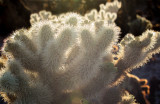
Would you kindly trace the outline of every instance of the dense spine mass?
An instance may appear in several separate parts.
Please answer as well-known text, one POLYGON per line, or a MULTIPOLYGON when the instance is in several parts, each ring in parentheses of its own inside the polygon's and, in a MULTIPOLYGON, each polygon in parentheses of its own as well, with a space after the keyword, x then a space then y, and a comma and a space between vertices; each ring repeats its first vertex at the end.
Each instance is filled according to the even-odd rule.
POLYGON ((76 13, 71 13, 71 12, 57 16, 46 11, 42 11, 38 14, 32 14, 30 21, 32 25, 30 29, 21 29, 14 32, 6 41, 2 49, 1 65, 0 86, 1 87, 0 91, 6 102, 14 104, 86 104, 135 104, 135 98, 122 88, 117 87, 123 80, 126 75, 126 73, 145 64, 150 59, 153 54, 159 53, 160 49, 160 33, 150 30, 145 31, 141 36, 135 37, 131 34, 127 34, 119 43, 118 40, 120 32, 120 28, 114 22, 117 16, 117 10, 121 7, 121 3, 116 0, 113 3, 100 4, 100 11, 92 10, 84 16, 76 13), (115 52, 113 52, 113 46, 117 44, 120 48, 116 53, 116 60, 115 57, 115 52), (108 99, 110 95, 113 99, 108 99))

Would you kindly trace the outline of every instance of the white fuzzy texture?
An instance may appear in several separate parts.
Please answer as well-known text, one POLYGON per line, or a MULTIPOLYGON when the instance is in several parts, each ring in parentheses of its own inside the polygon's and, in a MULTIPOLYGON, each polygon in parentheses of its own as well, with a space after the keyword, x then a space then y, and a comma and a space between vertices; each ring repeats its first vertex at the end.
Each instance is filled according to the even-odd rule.
MULTIPOLYGON (((130 71, 130 70, 143 65, 146 63, 151 56, 149 54, 150 52, 148 51, 152 51, 155 43, 156 43, 155 40, 156 42, 155 36, 153 31, 146 31, 146 32, 142 34, 144 35, 138 37, 132 38, 130 42, 125 42, 126 45, 124 47, 124 53, 122 59, 120 59, 116 66, 121 70, 126 71, 126 70, 130 71)), ((126 40, 121 40, 124 41, 128 41, 129 37, 128 36, 128 40, 126 36, 126 40)), ((130 35, 131 37, 133 36, 131 35, 130 35)))
POLYGON ((122 97, 122 101, 118 103, 121 104, 139 104, 137 103, 136 102, 136 101, 133 95, 132 95, 127 92, 125 92, 125 93, 122 97))
POLYGON ((18 88, 18 82, 14 75, 9 72, 4 72, 4 73, 0 75, 2 76, 4 76, 0 78, 0 83, 1 91, 4 92, 12 93, 16 91, 18 88))
MULTIPOLYGON (((53 96, 52 102, 57 102, 58 98, 63 95, 63 93, 69 90, 71 91, 76 90, 82 90, 83 88, 87 88, 88 83, 93 80, 91 83, 91 85, 97 82, 103 85, 99 88, 105 89, 106 85, 115 77, 109 79, 109 76, 114 76, 111 71, 106 77, 104 72, 108 72, 103 68, 101 69, 101 65, 103 64, 103 59, 104 55, 107 56, 106 50, 111 51, 112 46, 118 39, 119 29, 117 26, 109 24, 105 26, 103 22, 96 32, 94 30, 96 27, 94 22, 85 26, 83 24, 77 23, 78 26, 66 25, 60 24, 61 28, 52 28, 56 25, 48 21, 44 22, 38 22, 29 30, 23 30, 16 31, 14 38, 5 45, 5 50, 11 54, 15 60, 19 60, 20 62, 19 64, 9 63, 10 66, 9 69, 12 69, 13 74, 17 74, 15 68, 17 68, 17 71, 24 70, 21 66, 16 65, 22 64, 25 70, 38 73, 38 75, 31 79, 35 80, 41 83, 46 84, 54 95, 53 96), (94 78, 96 75, 98 79, 94 83, 94 78), (102 80, 106 78, 105 82, 102 80), (34 47, 31 45, 33 43, 34 47), (99 70, 104 70, 102 72, 99 70)), ((30 81, 30 74, 23 72, 16 76, 17 79, 21 79, 20 86, 20 92, 25 92, 30 90, 33 88, 29 85, 30 81), (27 79, 24 78, 27 77, 27 79), (25 91, 22 90, 25 89, 25 91)), ((89 91, 90 94, 88 96, 98 93, 102 92, 102 90, 98 90, 95 92, 91 92, 99 87, 96 87, 89 91)), ((108 69, 114 71, 114 66, 108 69)), ((15 101, 20 103, 20 99, 15 101)), ((26 97, 26 94, 21 94, 26 97)), ((91 98, 96 97, 95 95, 91 98)))
POLYGON ((66 51, 70 46, 73 40, 74 30, 71 29, 73 28, 67 28, 69 27, 65 28, 61 31, 60 32, 57 38, 57 39, 49 41, 47 45, 46 44, 46 48, 43 49, 45 49, 43 53, 44 65, 42 66, 46 66, 44 68, 48 70, 53 70, 55 71, 59 69, 61 64, 62 64, 62 61, 63 63, 65 59, 64 58, 65 53, 66 51))
POLYGON ((117 1, 119 0, 113 0, 115 1, 111 3, 107 3, 104 5, 105 4, 100 4, 100 8, 101 10, 105 10, 106 12, 117 13, 118 11, 121 7, 121 2, 117 1))
POLYGON ((81 92, 81 98, 87 99, 90 103, 103 104, 102 101, 106 91, 112 86, 111 82, 116 82, 123 79, 117 79, 122 77, 124 73, 129 71, 137 67, 144 65, 152 55, 160 51, 160 33, 149 30, 143 33, 142 36, 136 37, 130 34, 127 35, 118 43, 119 33, 120 35, 120 29, 114 22, 117 16, 115 13, 117 12, 121 5, 117 0, 113 1, 115 2, 104 5, 101 5, 100 11, 92 10, 84 16, 76 13, 70 13, 62 14, 58 16, 52 15, 50 12, 42 11, 37 14, 31 15, 31 20, 32 25, 30 29, 23 29, 15 31, 8 39, 5 43, 3 48, 2 53, 8 56, 12 57, 8 58, 7 67, 0 73, 4 73, 0 77, 0 85, 2 89, 6 93, 14 92, 15 100, 11 102, 14 104, 63 104, 70 99, 70 94, 77 92, 81 92), (112 53, 112 46, 119 43, 121 51, 117 52, 118 59, 115 63, 114 59, 114 55, 112 53))

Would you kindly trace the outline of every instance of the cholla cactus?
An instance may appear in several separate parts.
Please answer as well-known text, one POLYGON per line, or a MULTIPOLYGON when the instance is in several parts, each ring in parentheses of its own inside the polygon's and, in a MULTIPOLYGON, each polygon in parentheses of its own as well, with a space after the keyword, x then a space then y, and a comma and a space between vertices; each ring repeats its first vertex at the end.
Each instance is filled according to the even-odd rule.
POLYGON ((129 31, 134 34, 137 35, 139 35, 139 33, 144 33, 142 32, 148 29, 151 29, 153 27, 150 21, 145 18, 138 15, 136 17, 138 18, 129 23, 130 30, 129 31))
MULTIPOLYGON (((122 89, 117 88, 114 90, 115 85, 121 84, 120 83, 126 75, 126 73, 137 67, 144 65, 151 56, 151 55, 159 52, 160 46, 160 33, 149 30, 142 34, 142 36, 136 37, 130 34, 127 35, 118 43, 119 33, 120 35, 120 29, 114 22, 114 18, 107 19, 105 14, 111 13, 102 9, 99 11, 92 11, 85 16, 75 13, 68 13, 57 16, 53 15, 49 12, 43 11, 38 14, 31 15, 31 23, 32 25, 30 29, 21 29, 14 32, 6 41, 2 49, 3 56, 6 56, 8 61, 4 64, 4 68, 1 71, 0 84, 2 96, 3 96, 5 101, 9 103, 16 104, 82 104, 88 103, 89 104, 106 104, 105 103, 112 104, 112 101, 103 101, 111 94, 115 99, 115 104, 134 104, 135 102, 132 96, 127 98, 122 95, 129 95, 122 89), (116 54, 118 60, 115 60, 112 47, 114 44, 119 44, 120 50, 116 54)), ((117 0, 112 3, 119 5, 117 0)))
POLYGON ((131 95, 127 92, 125 92, 125 93, 122 97, 122 99, 121 104, 137 104, 134 102, 136 102, 134 98, 135 97, 131 95))

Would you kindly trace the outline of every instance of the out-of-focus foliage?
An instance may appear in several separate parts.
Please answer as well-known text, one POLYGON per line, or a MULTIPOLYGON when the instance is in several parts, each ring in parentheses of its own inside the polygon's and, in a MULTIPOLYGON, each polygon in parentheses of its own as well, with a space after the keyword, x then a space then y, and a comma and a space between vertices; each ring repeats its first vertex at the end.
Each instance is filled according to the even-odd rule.
MULTIPOLYGON (((38 12, 38 11, 43 9, 51 11, 53 14, 57 14, 64 13, 68 11, 78 12, 79 13, 83 15, 87 12, 89 12, 91 9, 96 8, 98 11, 99 9, 99 4, 104 4, 106 1, 109 2, 114 0, 43 0, 39 1, 35 0, 23 0, 25 3, 27 7, 29 7, 32 12, 38 12), (41 3, 38 3, 39 2, 41 3)), ((147 7, 145 5, 147 4, 146 0, 118 0, 122 2, 122 7, 118 13, 119 14, 116 23, 121 27, 123 32, 122 33, 123 37, 126 33, 130 32, 134 34, 135 35, 139 35, 147 29, 151 29, 152 27, 151 23, 146 19, 142 19, 139 15, 139 17, 136 16, 137 11, 137 7, 143 10, 147 7), (143 25, 147 26, 142 29, 136 28, 138 29, 136 33, 135 32, 134 30, 137 30, 133 27, 131 26, 134 26, 129 24, 139 25, 143 25), (142 6, 143 5, 145 6, 142 6), (148 26, 149 25, 151 26, 148 26)))
POLYGON ((107 1, 105 0, 22 0, 27 7, 29 7, 32 12, 38 12, 38 11, 43 9, 51 11, 54 14, 58 14, 70 11, 77 12, 83 14, 92 9, 93 8, 99 8, 99 4, 104 3, 107 1))
MULTIPOLYGON (((0 20, 3 20, 1 21, 0 22, 0 34, 4 36, 19 28, 24 27, 29 27, 29 17, 31 13, 39 12, 41 10, 47 10, 52 12, 52 14, 57 14, 64 13, 70 11, 80 13, 83 15, 88 12, 92 9, 95 8, 98 10, 99 10, 99 4, 105 4, 106 1, 109 2, 114 0, 13 0, 1 0, 0 5, 0 20), (15 17, 17 21, 13 21, 11 20, 15 20, 15 17), (18 10, 18 14, 17 12, 18 10)), ((149 18, 154 25, 153 24, 154 29, 158 30, 159 29, 160 31, 160 25, 155 22, 159 19, 154 17, 160 15, 156 13, 153 13, 159 10, 158 7, 159 2, 155 0, 151 2, 150 0, 128 0, 118 0, 122 2, 122 7, 118 13, 118 17, 116 21, 117 25, 121 27, 122 29, 122 38, 126 33, 131 32, 130 27, 128 23, 130 23, 137 19, 136 15, 137 13, 141 16, 144 17, 144 16, 149 18), (148 16, 147 14, 148 12, 148 16)), ((142 33, 141 31, 134 35, 138 35, 142 33)))
POLYGON ((27 9, 24 6, 20 1, 21 0, 1 0, 0 5, 0 47, 5 36, 6 38, 10 33, 19 28, 23 27, 27 27, 31 24, 30 23, 26 21, 29 20, 31 12, 27 9))

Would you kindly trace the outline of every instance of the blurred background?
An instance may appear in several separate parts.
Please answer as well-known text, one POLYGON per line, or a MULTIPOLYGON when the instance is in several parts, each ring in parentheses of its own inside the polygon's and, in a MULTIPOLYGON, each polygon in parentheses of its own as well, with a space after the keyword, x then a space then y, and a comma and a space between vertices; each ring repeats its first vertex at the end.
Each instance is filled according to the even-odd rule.
MULTIPOLYGON (((50 11, 54 14, 57 15, 61 13, 71 12, 70 11, 79 13, 83 15, 88 12, 92 9, 94 8, 98 10, 99 10, 99 4, 100 4, 113 1, 114 0, 0 0, 0 48, 3 44, 3 40, 16 30, 22 28, 29 28, 30 24, 29 20, 32 13, 37 13, 41 10, 45 10, 50 11)), ((160 0, 118 0, 122 2, 122 7, 118 12, 118 16, 116 22, 116 23, 121 29, 121 38, 128 33, 132 33, 136 36, 140 35, 147 29, 152 29, 156 31, 160 31, 160 0)), ((153 56, 149 63, 142 67, 131 72, 133 74, 137 76, 142 79, 147 79, 148 81, 148 86, 150 86, 149 92, 144 94, 146 98, 150 103, 151 104, 160 104, 160 55, 158 54, 153 56)), ((0 103, 1 104, 5 104, 2 99, 0 103)))

